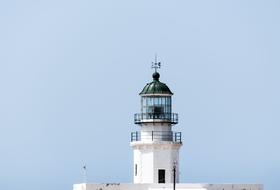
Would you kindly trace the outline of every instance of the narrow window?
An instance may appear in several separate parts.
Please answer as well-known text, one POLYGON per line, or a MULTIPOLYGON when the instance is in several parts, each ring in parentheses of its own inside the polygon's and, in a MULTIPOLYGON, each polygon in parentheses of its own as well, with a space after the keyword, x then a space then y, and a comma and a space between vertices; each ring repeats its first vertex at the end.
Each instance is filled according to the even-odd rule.
POLYGON ((158 172, 158 183, 165 183, 165 170, 161 169, 159 169, 158 172))
POLYGON ((137 176, 137 164, 135 164, 135 176, 137 176))

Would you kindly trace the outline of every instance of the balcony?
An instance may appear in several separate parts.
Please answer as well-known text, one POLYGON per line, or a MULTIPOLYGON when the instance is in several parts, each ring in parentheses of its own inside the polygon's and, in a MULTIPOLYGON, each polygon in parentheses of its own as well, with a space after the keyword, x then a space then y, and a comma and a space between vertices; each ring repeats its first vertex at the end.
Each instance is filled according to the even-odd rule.
POLYGON ((134 122, 135 124, 148 123, 166 123, 177 124, 178 122, 178 114, 176 113, 136 113, 134 116, 134 122))
POLYGON ((177 143, 182 143, 181 138, 181 132, 163 131, 146 131, 144 132, 132 132, 131 135, 131 142, 140 141, 146 142, 149 141, 167 141, 177 143))

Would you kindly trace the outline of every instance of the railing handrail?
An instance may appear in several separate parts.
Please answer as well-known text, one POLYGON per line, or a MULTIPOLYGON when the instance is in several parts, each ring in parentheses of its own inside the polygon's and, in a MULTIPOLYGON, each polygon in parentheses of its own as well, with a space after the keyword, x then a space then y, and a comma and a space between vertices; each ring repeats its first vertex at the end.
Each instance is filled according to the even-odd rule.
POLYGON ((147 122, 167 122, 173 124, 177 124, 178 122, 178 114, 176 113, 138 113, 134 114, 134 120, 135 124, 136 124, 147 122))
POLYGON ((144 140, 144 141, 148 140, 155 141, 169 141, 174 142, 181 143, 181 132, 165 131, 148 131, 142 132, 136 131, 131 133, 131 142, 144 140))

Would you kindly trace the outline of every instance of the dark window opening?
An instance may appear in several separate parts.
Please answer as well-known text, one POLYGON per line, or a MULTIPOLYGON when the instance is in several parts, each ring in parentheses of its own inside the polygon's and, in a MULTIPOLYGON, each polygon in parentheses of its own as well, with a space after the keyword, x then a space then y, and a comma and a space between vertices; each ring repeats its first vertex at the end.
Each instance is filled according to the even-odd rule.
POLYGON ((149 106, 148 109, 148 114, 150 119, 161 119, 164 115, 163 107, 157 106, 149 106))
POLYGON ((135 164, 135 176, 137 176, 137 164, 135 164))
POLYGON ((153 113, 154 113, 156 118, 158 118, 162 115, 160 114, 163 114, 163 107, 155 106, 153 109, 153 113))
POLYGON ((165 170, 161 169, 159 169, 158 172, 158 183, 165 183, 165 170))

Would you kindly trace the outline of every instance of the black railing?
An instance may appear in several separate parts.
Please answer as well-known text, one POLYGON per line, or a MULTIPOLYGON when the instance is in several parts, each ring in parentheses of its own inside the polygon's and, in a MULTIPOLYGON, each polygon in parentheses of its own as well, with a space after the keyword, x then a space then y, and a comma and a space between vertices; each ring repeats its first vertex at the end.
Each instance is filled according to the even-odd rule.
POLYGON ((178 114, 176 113, 136 113, 134 116, 134 120, 135 124, 145 123, 150 122, 165 122, 173 124, 177 124, 178 122, 178 114))
POLYGON ((138 141, 169 141, 179 143, 181 143, 181 132, 163 131, 147 131, 143 132, 132 132, 131 135, 131 142, 138 141))

